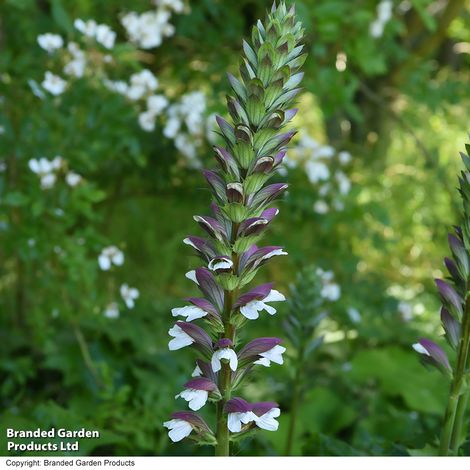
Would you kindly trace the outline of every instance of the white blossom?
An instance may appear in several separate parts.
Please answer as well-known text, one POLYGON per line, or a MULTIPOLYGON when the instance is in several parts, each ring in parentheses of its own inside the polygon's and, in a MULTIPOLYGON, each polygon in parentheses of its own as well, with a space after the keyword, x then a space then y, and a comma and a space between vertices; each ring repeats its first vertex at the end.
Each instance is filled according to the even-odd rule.
POLYGON ((67 83, 65 80, 49 71, 46 71, 44 80, 41 84, 44 89, 50 93, 56 96, 61 94, 65 91, 67 83))
POLYGON ((165 96, 161 95, 152 95, 147 98, 147 106, 148 110, 152 112, 156 115, 160 114, 163 109, 165 109, 168 104, 168 100, 165 96))
POLYGON ((190 345, 195 341, 177 325, 174 325, 167 333, 174 338, 169 342, 168 346, 171 351, 180 349, 190 345))
POLYGON ((270 367, 270 363, 273 362, 277 364, 282 365, 283 363, 283 359, 282 354, 287 350, 284 346, 277 345, 269 350, 259 354, 262 357, 253 363, 256 364, 262 365, 266 367, 270 367))
POLYGON ((317 161, 308 161, 305 166, 306 173, 311 183, 318 183, 319 181, 323 181, 328 179, 330 175, 329 168, 323 162, 317 161))
POLYGON ((192 306, 187 306, 179 308, 174 308, 171 310, 173 317, 180 316, 185 317, 185 321, 190 322, 197 319, 205 317, 207 314, 207 312, 197 306, 191 305, 192 306))
POLYGON ((103 314, 106 318, 114 319, 119 317, 119 309, 117 303, 113 302, 109 304, 108 304, 103 314))
POLYGON ((412 345, 412 347, 413 349, 420 354, 430 356, 430 354, 426 348, 419 343, 416 343, 412 345))
POLYGON ((124 256, 123 252, 114 246, 110 246, 103 249, 98 258, 98 262, 101 269, 105 271, 109 270, 113 265, 117 266, 121 266, 124 262, 124 256))
POLYGON ((192 428, 191 424, 186 421, 179 419, 172 419, 172 420, 164 422, 163 426, 169 429, 169 436, 172 442, 178 442, 191 434, 193 428, 192 428))
POLYGON ((356 308, 352 307, 348 307, 347 312, 348 315, 352 323, 360 323, 361 319, 362 318, 360 313, 356 308))
POLYGON ((205 390, 201 390, 189 388, 184 390, 180 393, 175 396, 175 398, 181 397, 188 402, 188 405, 191 410, 196 411, 202 408, 206 403, 208 398, 209 392, 205 390))
POLYGON ((246 412, 241 412, 229 413, 227 422, 228 428, 232 433, 240 432, 242 424, 247 424, 256 420, 257 416, 251 411, 246 412))
POLYGON ((48 33, 37 36, 37 41, 40 47, 45 50, 49 53, 51 53, 58 49, 62 48, 63 44, 63 40, 61 36, 56 34, 48 33))
POLYGON ((196 365, 196 366, 191 375, 193 377, 198 377, 202 376, 202 371, 199 366, 200 365, 196 365))
POLYGON ((95 38, 97 42, 101 44, 108 49, 113 49, 116 37, 116 33, 108 26, 104 24, 101 24, 97 26, 95 33, 95 38))
POLYGON ((82 180, 82 177, 78 174, 74 172, 68 172, 65 177, 66 182, 70 187, 74 187, 78 185, 82 180))
POLYGON ((331 283, 332 284, 327 284, 322 287, 320 295, 324 298, 325 298, 331 301, 335 301, 339 299, 341 292, 340 288, 337 284, 331 283))
POLYGON ((277 290, 272 289, 266 297, 261 300, 257 300, 255 299, 249 302, 245 305, 240 308, 240 313, 248 319, 253 320, 259 318, 259 312, 264 310, 273 316, 276 312, 275 308, 267 304, 269 302, 286 301, 285 296, 277 290))
POLYGON ((128 286, 128 284, 123 284, 120 288, 120 292, 121 296, 125 303, 128 308, 131 309, 135 306, 135 300, 139 297, 140 293, 139 293, 138 289, 131 287, 128 286))
POLYGON ((152 132, 155 128, 155 113, 149 110, 146 111, 139 114, 138 119, 139 124, 144 131, 148 132, 152 132))
POLYGON ((280 408, 273 408, 261 416, 255 418, 255 422, 258 427, 265 430, 272 431, 277 431, 279 423, 274 419, 280 416, 280 408))
POLYGON ((319 214, 326 214, 328 211, 329 213, 329 208, 328 204, 324 201, 323 200, 320 200, 316 201, 313 207, 314 211, 319 214))
POLYGON ((225 360, 229 362, 230 369, 233 371, 237 370, 238 363, 238 359, 236 354, 234 350, 230 348, 221 348, 213 353, 211 361, 212 370, 217 373, 221 368, 221 360, 225 360))

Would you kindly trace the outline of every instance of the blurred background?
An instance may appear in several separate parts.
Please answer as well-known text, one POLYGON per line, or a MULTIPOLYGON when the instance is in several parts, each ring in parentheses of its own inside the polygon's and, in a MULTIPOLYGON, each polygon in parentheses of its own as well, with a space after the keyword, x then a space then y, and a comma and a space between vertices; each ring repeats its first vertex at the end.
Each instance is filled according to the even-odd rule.
MULTIPOLYGON (((55 427, 99 429, 101 440, 82 440, 81 455, 211 455, 212 449, 185 443, 171 444, 162 424, 174 410, 186 408, 186 402, 175 399, 194 367, 193 351, 168 352, 168 331, 173 323, 170 310, 196 291, 183 274, 199 264, 181 240, 189 234, 200 234, 191 215, 207 213, 210 194, 198 169, 213 165, 214 114, 225 115, 226 71, 236 74, 243 40, 271 2, 242 0, 108 0, 3 0, 0 7, 0 427, 30 429, 55 427)), ((470 118, 470 2, 466 0, 297 0, 297 13, 305 28, 308 57, 296 125, 299 130, 279 179, 291 185, 266 241, 283 246, 291 255, 271 263, 259 276, 259 281, 275 280, 277 288, 291 299, 274 316, 249 323, 250 338, 273 335, 285 337, 286 362, 255 374, 242 395, 249 400, 277 400, 281 406, 280 429, 274 433, 264 431, 234 447, 239 455, 430 455, 439 432, 448 386, 447 379, 421 366, 410 345, 425 334, 442 344, 434 277, 442 277, 447 231, 460 220, 456 183, 470 118)), ((208 410, 202 410, 209 423, 215 422, 208 410)))

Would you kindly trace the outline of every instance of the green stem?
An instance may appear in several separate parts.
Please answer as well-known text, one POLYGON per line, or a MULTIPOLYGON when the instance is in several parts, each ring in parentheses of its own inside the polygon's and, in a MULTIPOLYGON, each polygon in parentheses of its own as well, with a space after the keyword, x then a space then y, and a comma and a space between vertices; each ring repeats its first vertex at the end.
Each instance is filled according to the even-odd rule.
POLYGON ((293 440, 294 440, 296 424, 297 422, 298 408, 300 400, 301 380, 301 375, 303 364, 303 347, 299 352, 299 359, 297 362, 297 367, 294 379, 293 388, 293 394, 290 413, 290 419, 289 426, 286 443, 285 451, 285 455, 289 456, 292 454, 293 440))
MULTIPOLYGON (((228 363, 222 363, 218 381, 218 387, 223 399, 218 401, 216 406, 217 420, 216 436, 217 440, 217 444, 215 447, 215 455, 220 456, 230 456, 230 444, 229 431, 227 423, 227 416, 224 410, 225 404, 231 397, 231 387, 232 373, 228 363)), ((225 290, 224 295, 224 309, 223 316, 224 332, 220 334, 220 338, 229 338, 234 344, 236 331, 234 326, 231 322, 231 317, 234 300, 238 294, 236 289, 232 291, 225 290)), ((235 273, 238 268, 238 254, 232 253, 232 259, 235 273)), ((232 244, 234 241, 234 237, 238 229, 238 224, 232 224, 232 244)))
POLYGON ((455 418, 458 402, 458 397, 454 396, 451 391, 449 398, 445 414, 444 420, 444 424, 441 436, 440 446, 439 453, 440 456, 448 456, 450 451, 451 439, 454 427, 455 418))
POLYGON ((468 392, 463 394, 459 398, 455 418, 454 423, 454 427, 453 432, 451 438, 451 447, 453 455, 458 455, 458 451, 461 440, 461 437, 467 404, 468 398, 468 392))

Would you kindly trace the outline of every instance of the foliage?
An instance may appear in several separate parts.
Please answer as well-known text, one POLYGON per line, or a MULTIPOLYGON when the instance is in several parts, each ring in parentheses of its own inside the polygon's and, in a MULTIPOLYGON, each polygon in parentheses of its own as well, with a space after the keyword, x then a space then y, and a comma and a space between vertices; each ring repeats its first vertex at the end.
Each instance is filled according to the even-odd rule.
MULTIPOLYGON (((208 195, 196 168, 210 158, 212 114, 220 111, 226 89, 225 70, 235 71, 242 37, 248 37, 251 25, 263 15, 271 2, 202 0, 182 2, 156 2, 172 11, 165 23, 174 26, 174 35, 162 36, 162 45, 147 48, 130 39, 120 19, 130 10, 129 1, 8 0, 0 4, 0 244, 0 378, 1 428, 85 427, 102 431, 102 440, 82 440, 82 455, 194 455, 191 445, 171 445, 161 424, 173 410, 173 394, 185 383, 190 355, 167 352, 168 311, 186 294, 187 284, 182 275, 194 261, 181 255, 181 240, 192 230, 191 214, 204 210, 208 195), (61 35, 65 45, 75 41, 90 58, 83 77, 66 75, 62 68, 71 60, 65 46, 50 54, 38 45, 37 37, 48 32, 61 35), (146 69, 158 80, 158 88, 135 100, 105 85, 104 79, 127 82, 146 69), (93 20, 117 33, 111 50, 74 27, 77 18, 93 20), (61 158, 52 188, 41 188, 42 175, 31 171, 30 160, 61 158), (165 96, 168 105, 153 116, 155 131, 145 130, 139 120, 153 94, 165 96), (124 254, 124 263, 103 272, 97 259, 106 247, 116 247, 124 254), (67 86, 56 96, 42 86, 46 70, 65 79, 67 86), (125 283, 141 292, 130 310, 119 290, 125 283), (119 318, 109 318, 108 305, 117 303, 119 318), (69 172, 82 177, 75 186, 66 182, 69 172), (195 108, 188 123, 181 114, 195 108)), ((308 56, 296 127, 319 145, 304 146, 300 135, 292 159, 280 181, 287 178, 291 187, 269 236, 273 245, 283 245, 290 254, 282 266, 271 264, 259 275, 260 282, 273 280, 283 292, 299 270, 312 263, 334 273, 342 295, 315 330, 325 341, 307 365, 309 379, 292 453, 306 455, 430 455, 440 432, 446 388, 439 374, 422 369, 409 345, 424 334, 436 340, 441 333, 436 313, 439 303, 431 278, 444 276, 438 262, 445 255, 445 229, 457 221, 455 177, 460 165, 454 156, 465 137, 470 97, 468 93, 468 22, 470 6, 466 0, 395 2, 380 36, 371 36, 370 25, 379 19, 376 1, 298 0, 295 8, 305 28, 308 56), (341 171, 350 182, 350 189, 340 196, 336 172, 341 171), (340 152, 350 152, 351 162, 341 166, 340 152), (328 205, 318 212, 319 198, 328 205)), ((256 374, 246 388, 246 398, 253 402, 276 394, 282 410, 279 431, 237 444, 236 452, 245 455, 283 455, 291 410, 291 382, 299 345, 288 340, 286 367, 273 370, 269 381, 256 374)), ((252 335, 276 336, 288 315, 286 306, 269 322, 257 321, 252 335)), ((133 1, 131 10, 141 14, 158 8, 151 0, 133 1)), ((195 451, 202 456, 210 451, 202 446, 195 451)))

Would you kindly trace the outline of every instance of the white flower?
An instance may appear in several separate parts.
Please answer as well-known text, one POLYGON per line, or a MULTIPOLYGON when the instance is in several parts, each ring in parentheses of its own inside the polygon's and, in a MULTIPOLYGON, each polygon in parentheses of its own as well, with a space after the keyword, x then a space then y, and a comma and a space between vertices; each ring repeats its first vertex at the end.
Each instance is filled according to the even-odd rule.
POLYGON ((50 161, 43 157, 39 159, 33 159, 29 160, 28 165, 31 171, 36 174, 41 175, 46 174, 52 172, 53 169, 50 161))
POLYGON ((341 164, 346 164, 350 162, 352 157, 350 153, 346 151, 341 151, 340 153, 339 151, 338 157, 341 164))
POLYGON ((63 40, 61 36, 56 34, 47 33, 37 36, 37 41, 40 47, 45 50, 49 53, 51 53, 56 50, 59 49, 63 46, 63 40))
POLYGON ((130 287, 126 284, 122 284, 120 288, 120 293, 126 305, 129 309, 132 309, 135 305, 135 300, 139 297, 140 293, 139 293, 138 289, 130 287))
POLYGON ((191 434, 193 428, 188 422, 180 419, 173 419, 162 424, 169 430, 169 436, 172 442, 178 442, 186 437, 191 434))
POLYGON ((214 259, 209 262, 208 267, 211 271, 216 271, 220 269, 229 269, 233 266, 233 262, 229 259, 214 259))
POLYGON ((45 71, 45 78, 41 84, 43 88, 52 94, 56 96, 62 94, 65 90, 67 82, 60 77, 54 74, 49 71, 45 71))
POLYGON ((207 315, 207 312, 196 306, 190 305, 192 306, 187 306, 179 308, 173 308, 171 312, 174 317, 179 316, 186 317, 184 321, 190 322, 197 319, 201 318, 207 315))
POLYGON ((73 60, 72 60, 65 65, 63 69, 63 72, 68 75, 73 77, 80 78, 84 76, 86 65, 86 60, 83 58, 77 58, 73 60))
POLYGON ((259 364, 269 368, 271 362, 281 365, 283 364, 283 359, 282 354, 287 350, 284 346, 277 345, 269 350, 259 354, 261 358, 254 362, 254 364, 259 364))
POLYGON ((313 207, 314 211, 319 214, 324 214, 328 212, 329 211, 329 207, 327 203, 326 202, 322 200, 317 200, 319 201, 316 201, 313 207))
POLYGON ((93 37, 95 36, 98 25, 97 24, 94 20, 83 21, 82 19, 76 19, 74 22, 74 26, 76 29, 87 37, 93 37))
POLYGON ((48 174, 42 175, 40 179, 42 189, 48 189, 52 188, 55 184, 56 180, 56 176, 53 172, 48 174))
POLYGON ((108 305, 103 313, 103 315, 107 318, 114 319, 119 317, 119 309, 117 303, 114 302, 109 304, 108 305))
POLYGON ((174 117, 169 119, 168 120, 163 131, 164 136, 168 138, 175 138, 181 126, 181 122, 178 118, 174 117))
POLYGON ((279 424, 275 418, 280 416, 280 408, 273 408, 261 416, 255 418, 255 422, 258 427, 265 430, 272 431, 277 431, 279 424))
POLYGON ((96 41, 103 45, 106 49, 112 49, 114 45, 116 37, 116 32, 112 31, 110 27, 104 24, 101 24, 96 27, 95 35, 96 41))
POLYGON ((121 266, 124 262, 124 256, 123 252, 113 245, 108 247, 104 248, 98 258, 98 262, 100 267, 103 271, 109 270, 113 264, 116 266, 121 266))
POLYGON ((323 162, 315 161, 308 161, 305 166, 305 168, 309 181, 314 184, 320 181, 329 179, 330 172, 327 166, 323 162))
POLYGON ((263 310, 267 311, 270 315, 274 315, 276 312, 275 308, 267 304, 267 302, 286 301, 285 296, 277 290, 272 289, 268 295, 264 299, 260 300, 253 300, 249 302, 245 305, 240 308, 240 313, 248 319, 253 320, 259 318, 259 312, 263 310))
POLYGON ((321 158, 328 158, 326 159, 333 157, 335 154, 335 149, 331 146, 320 146, 314 150, 313 157, 314 158, 316 159, 321 158))
POLYGON ((64 159, 60 156, 56 156, 51 162, 51 166, 53 170, 57 170, 61 169, 64 165, 65 163, 64 159))
POLYGON ((168 346, 171 351, 180 349, 187 346, 191 345, 194 341, 191 337, 182 330, 178 325, 174 325, 167 333, 174 338, 169 342, 168 346))
POLYGON ((196 277, 196 271, 194 270, 188 271, 185 275, 186 278, 194 282, 199 285, 199 284, 196 277))
POLYGON ((377 20, 374 20, 370 25, 369 30, 370 36, 374 38, 378 38, 382 36, 383 35, 384 25, 383 23, 377 20))
POLYGON ((430 356, 430 354, 424 346, 423 347, 420 343, 416 343, 412 345, 413 349, 420 354, 430 356))
POLYGON ((130 78, 130 82, 131 86, 141 86, 147 91, 155 91, 158 87, 158 80, 155 76, 151 71, 147 69, 143 69, 143 70, 137 73, 133 74, 130 78))
POLYGON ((152 95, 147 98, 147 104, 148 110, 152 112, 156 115, 158 115, 168 104, 168 100, 165 96, 161 95, 152 95))
POLYGON ((148 110, 139 114, 138 119, 139 124, 144 131, 149 132, 153 131, 155 128, 155 113, 152 111, 148 110))
POLYGON ((358 324, 356 323, 360 323, 361 319, 361 315, 359 311, 355 308, 354 307, 350 307, 347 309, 347 313, 351 321, 352 322, 358 324))
POLYGON ((339 186, 339 190, 341 194, 345 195, 349 192, 351 187, 351 183, 347 176, 345 174, 341 172, 337 172, 335 176, 339 186))
POLYGON ((337 284, 331 283, 323 286, 320 293, 321 296, 331 301, 335 301, 339 299, 341 292, 340 288, 337 284))
POLYGON ((208 398, 209 392, 205 390, 201 390, 189 388, 184 390, 180 393, 175 396, 175 398, 181 397, 188 402, 188 405, 191 410, 196 411, 202 408, 206 403, 208 398))
POLYGON ((221 360, 225 360, 229 362, 230 369, 233 371, 237 370, 238 363, 238 359, 236 354, 234 350, 230 348, 221 348, 213 353, 211 361, 212 370, 217 373, 221 368, 221 360))
POLYGON ((288 255, 288 253, 284 251, 284 250, 280 248, 272 251, 261 257, 257 264, 261 263, 260 262, 273 257, 276 256, 288 255))
POLYGON ((237 412, 228 414, 228 419, 227 424, 230 431, 235 433, 241 431, 241 424, 247 424, 256 420, 257 416, 251 411, 246 412, 237 412))
POLYGON ((413 307, 409 303, 404 301, 400 301, 398 305, 398 310, 401 314, 404 321, 410 321, 413 317, 413 307))
POLYGON ((126 95, 128 91, 128 87, 129 88, 127 83, 123 81, 118 81, 104 80, 103 83, 108 89, 122 95, 126 95))
POLYGON ((199 366, 200 365, 196 365, 196 366, 191 375, 193 377, 198 377, 202 376, 202 371, 199 366))
POLYGON ((69 186, 74 187, 78 185, 82 180, 82 178, 79 174, 72 172, 68 172, 65 177, 66 182, 69 186))

